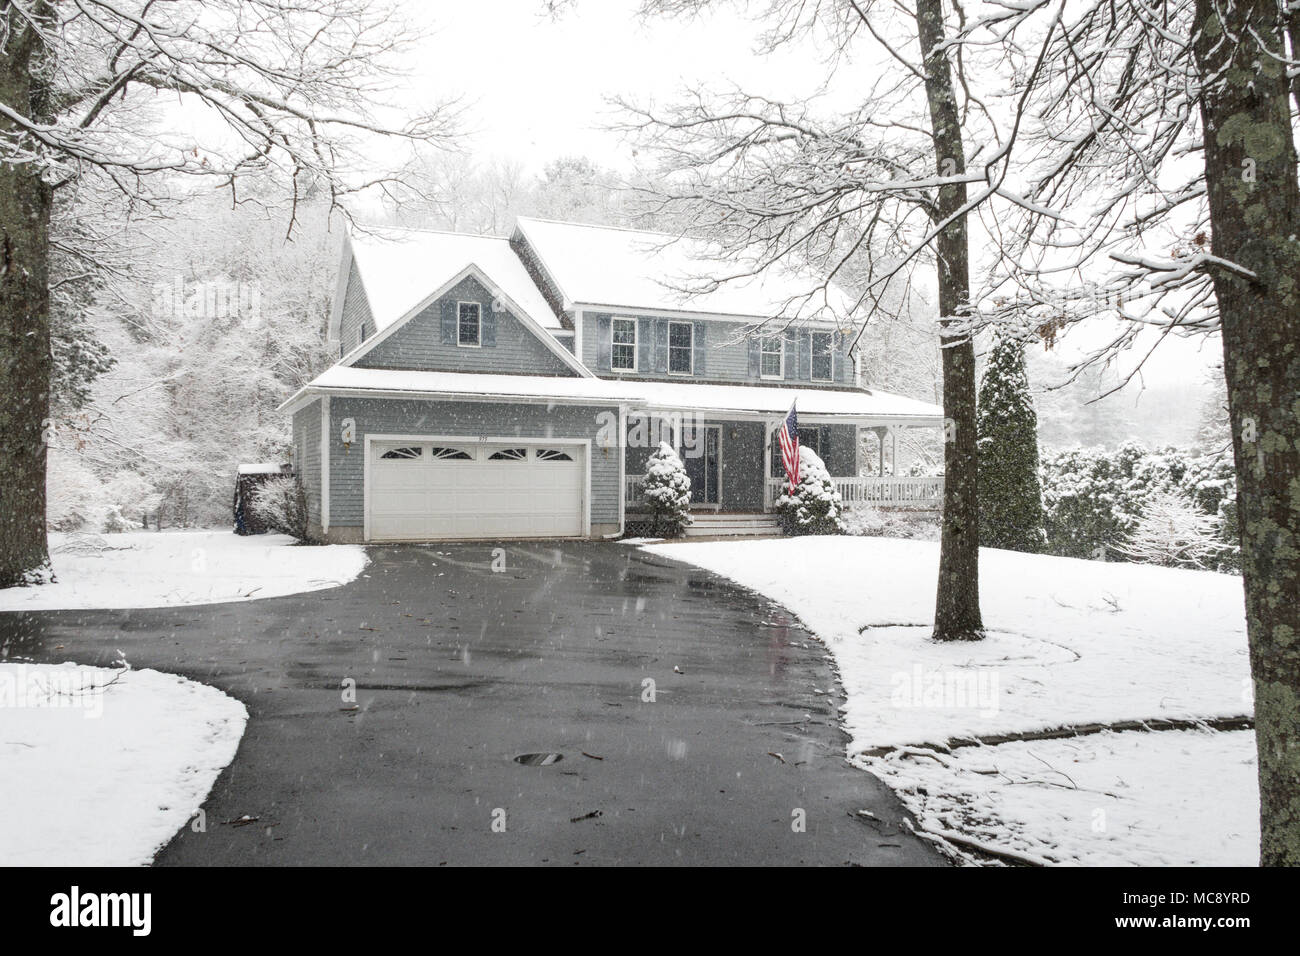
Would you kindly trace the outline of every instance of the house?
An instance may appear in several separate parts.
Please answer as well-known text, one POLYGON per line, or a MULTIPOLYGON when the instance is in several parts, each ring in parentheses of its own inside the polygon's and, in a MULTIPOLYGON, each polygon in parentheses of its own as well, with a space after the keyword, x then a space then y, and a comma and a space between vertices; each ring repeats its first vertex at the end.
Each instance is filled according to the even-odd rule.
POLYGON ((781 483, 775 431, 796 398, 802 442, 820 452, 846 500, 937 504, 943 479, 887 477, 884 454, 903 428, 942 426, 939 407, 862 387, 847 322, 850 303, 836 288, 790 270, 750 270, 743 261, 725 261, 705 242, 639 231, 521 218, 510 238, 387 228, 352 232, 345 243, 330 324, 339 360, 281 406, 292 415, 294 465, 306 488, 312 533, 332 542, 617 536, 638 509, 639 480, 649 453, 665 438, 681 449, 691 481, 694 506, 702 516, 769 513, 781 483), (862 455, 866 434, 875 434, 878 453, 862 455), (751 272, 750 277, 717 283, 709 278, 751 272))

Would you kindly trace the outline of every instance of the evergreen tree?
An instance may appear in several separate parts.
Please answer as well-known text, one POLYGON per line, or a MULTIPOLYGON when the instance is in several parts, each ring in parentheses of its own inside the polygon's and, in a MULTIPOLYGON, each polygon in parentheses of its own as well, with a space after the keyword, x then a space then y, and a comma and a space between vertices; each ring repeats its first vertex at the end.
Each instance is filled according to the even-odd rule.
POLYGON ((691 483, 681 459, 669 444, 661 442, 658 449, 648 458, 643 488, 644 499, 653 519, 653 533, 667 537, 678 537, 692 521, 690 514, 691 492, 691 483))
POLYGON ((1037 420, 1025 368, 1023 343, 1004 333, 996 339, 979 389, 977 418, 980 484, 979 502, 981 543, 985 546, 1040 554, 1045 548, 1044 515, 1040 483, 1037 420))

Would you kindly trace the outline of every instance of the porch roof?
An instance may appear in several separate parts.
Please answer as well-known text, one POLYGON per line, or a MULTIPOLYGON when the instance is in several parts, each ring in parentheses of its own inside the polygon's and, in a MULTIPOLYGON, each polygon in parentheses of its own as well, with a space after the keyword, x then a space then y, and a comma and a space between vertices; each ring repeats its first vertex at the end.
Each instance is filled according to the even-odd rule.
POLYGON ((320 394, 416 398, 438 396, 460 399, 588 404, 616 404, 657 411, 690 411, 732 418, 768 419, 785 414, 796 399, 799 416, 806 420, 872 421, 882 419, 927 425, 939 424, 944 416, 941 407, 876 390, 706 384, 593 378, 397 370, 336 366, 325 371, 281 406, 282 410, 295 409, 320 394))

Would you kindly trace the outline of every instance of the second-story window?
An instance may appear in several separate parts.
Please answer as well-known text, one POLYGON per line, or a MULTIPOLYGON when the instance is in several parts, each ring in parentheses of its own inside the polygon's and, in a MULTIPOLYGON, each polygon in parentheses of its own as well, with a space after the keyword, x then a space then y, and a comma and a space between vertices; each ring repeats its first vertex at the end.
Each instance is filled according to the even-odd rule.
POLYGON ((611 323, 612 346, 611 351, 611 368, 615 370, 636 371, 637 323, 635 319, 614 318, 611 323))
POLYGON ((481 305, 476 302, 459 302, 457 306, 458 312, 458 346, 479 347, 481 343, 481 305))
POLYGON ((784 335, 766 336, 761 341, 761 359, 760 374, 762 378, 774 378, 778 379, 784 377, 784 335))
POLYGON ((831 332, 813 332, 811 336, 811 380, 831 382, 833 378, 833 337, 831 332))
POLYGON ((668 338, 669 351, 668 360, 668 371, 672 374, 693 374, 693 324, 688 322, 670 322, 668 338))

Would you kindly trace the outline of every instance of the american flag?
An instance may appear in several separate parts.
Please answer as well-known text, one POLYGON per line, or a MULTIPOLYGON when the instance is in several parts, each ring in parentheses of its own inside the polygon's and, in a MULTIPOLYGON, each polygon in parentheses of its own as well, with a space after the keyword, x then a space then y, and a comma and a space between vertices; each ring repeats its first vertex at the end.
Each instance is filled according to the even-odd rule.
POLYGON ((778 436, 784 468, 791 489, 799 483, 799 447, 798 428, 795 404, 793 401, 791 409, 782 423, 778 436))

